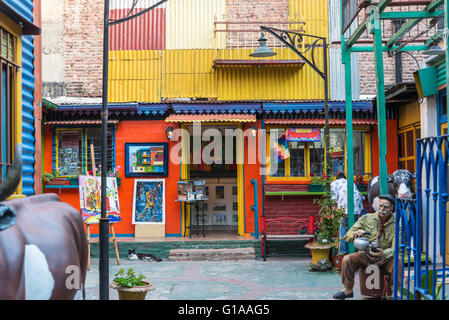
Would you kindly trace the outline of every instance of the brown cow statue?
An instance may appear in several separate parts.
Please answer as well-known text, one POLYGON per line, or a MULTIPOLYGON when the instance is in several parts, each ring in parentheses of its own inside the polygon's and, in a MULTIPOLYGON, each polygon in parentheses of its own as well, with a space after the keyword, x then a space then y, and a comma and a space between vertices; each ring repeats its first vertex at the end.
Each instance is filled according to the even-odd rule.
MULTIPOLYGON (((87 260, 87 241, 81 216, 72 206, 62 202, 56 194, 44 194, 6 201, 0 203, 0 300, 9 299, 48 300, 85 299, 85 283, 87 260)), ((0 201, 3 201, 12 194, 20 182, 22 169, 21 146, 16 146, 15 160, 5 181, 0 187, 0 201)))

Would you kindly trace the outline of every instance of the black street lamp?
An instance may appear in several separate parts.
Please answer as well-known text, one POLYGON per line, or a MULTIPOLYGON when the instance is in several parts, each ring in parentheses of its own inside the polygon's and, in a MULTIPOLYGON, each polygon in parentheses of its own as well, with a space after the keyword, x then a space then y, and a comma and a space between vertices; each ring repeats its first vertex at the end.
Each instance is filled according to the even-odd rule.
MULTIPOLYGON (((325 116, 325 145, 326 150, 325 154, 326 158, 326 177, 330 178, 330 159, 328 150, 329 148, 329 122, 328 99, 328 73, 327 50, 327 38, 293 31, 271 28, 273 27, 260 26, 261 30, 268 32, 292 50, 306 62, 324 81, 324 94, 325 116), (323 50, 323 71, 317 65, 314 58, 314 51, 317 46, 322 46, 323 50), (298 46, 302 44, 304 36, 315 39, 304 52, 298 51, 298 46), (304 56, 305 53, 311 49, 311 61, 304 56)), ((260 46, 249 56, 256 57, 267 57, 275 55, 277 54, 265 45, 267 40, 263 32, 259 40, 260 46)))
POLYGON ((109 300, 109 219, 106 212, 106 203, 107 199, 106 195, 107 167, 107 136, 108 114, 108 63, 109 41, 109 27, 113 25, 125 22, 144 14, 168 1, 169 0, 162 0, 151 6, 133 15, 130 15, 138 3, 138 0, 134 0, 128 14, 123 19, 113 20, 109 19, 110 0, 105 0, 104 11, 103 53, 102 100, 102 109, 101 113, 102 125, 102 133, 101 164, 102 168, 101 175, 101 216, 99 226, 99 286, 100 284, 99 296, 100 300, 109 300))

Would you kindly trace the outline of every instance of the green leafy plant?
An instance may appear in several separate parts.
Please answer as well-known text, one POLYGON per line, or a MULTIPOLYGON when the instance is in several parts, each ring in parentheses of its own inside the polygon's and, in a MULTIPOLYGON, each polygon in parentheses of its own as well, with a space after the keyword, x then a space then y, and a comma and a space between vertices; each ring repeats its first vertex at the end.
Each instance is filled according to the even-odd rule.
POLYGON ((316 263, 310 262, 309 267, 309 271, 327 271, 332 269, 332 264, 326 260, 324 259, 321 260, 317 262, 319 263, 316 263))
POLYGON ((56 168, 49 172, 45 172, 42 176, 43 181, 48 183, 49 182, 55 178, 56 178, 60 175, 60 171, 59 168, 56 168))
POLYGON ((324 185, 326 181, 325 179, 319 176, 313 176, 311 179, 311 180, 310 184, 315 185, 324 185))
POLYGON ((339 209, 336 202, 332 198, 332 194, 330 190, 330 185, 331 181, 329 176, 323 175, 325 190, 324 195, 320 198, 314 199, 314 203, 318 203, 320 207, 319 214, 319 226, 316 232, 316 236, 319 244, 330 244, 334 247, 338 245, 338 233, 340 222, 343 217, 345 213, 344 207, 339 209))
POLYGON ((140 274, 141 275, 137 276, 133 268, 129 268, 125 274, 124 268, 123 270, 122 268, 113 276, 116 277, 112 280, 120 287, 124 287, 131 288, 137 286, 144 286, 148 284, 142 280, 145 279, 144 275, 140 274))

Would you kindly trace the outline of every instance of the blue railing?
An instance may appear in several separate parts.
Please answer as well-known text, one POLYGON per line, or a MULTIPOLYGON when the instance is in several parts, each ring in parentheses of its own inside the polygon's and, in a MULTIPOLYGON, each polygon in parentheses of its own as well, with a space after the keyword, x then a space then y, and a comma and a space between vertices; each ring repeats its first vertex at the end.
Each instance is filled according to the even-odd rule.
POLYGON ((396 213, 396 239, 395 262, 394 299, 418 299, 443 300, 447 298, 445 284, 447 275, 446 258, 446 206, 448 199, 448 183, 449 135, 425 138, 416 140, 416 159, 417 163, 416 182, 417 189, 415 206, 411 200, 397 200, 398 211, 396 213), (404 262, 399 263, 399 257, 403 258, 406 249, 409 259, 413 255, 414 262, 413 274, 412 274, 409 260, 406 273, 399 273, 400 269, 404 272, 404 262), (406 279, 407 284, 404 288, 404 279, 406 279))

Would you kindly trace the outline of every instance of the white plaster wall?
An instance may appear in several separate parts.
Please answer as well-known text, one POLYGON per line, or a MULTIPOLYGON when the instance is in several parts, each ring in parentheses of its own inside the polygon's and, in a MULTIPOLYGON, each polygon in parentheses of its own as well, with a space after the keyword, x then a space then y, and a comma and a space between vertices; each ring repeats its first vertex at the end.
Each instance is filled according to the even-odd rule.
MULTIPOLYGON (((439 127, 437 124, 437 101, 436 96, 429 96, 431 97, 424 98, 420 106, 421 126, 421 138, 435 136, 439 135, 439 127)), ((434 206, 431 195, 429 207, 430 212, 428 224, 429 226, 429 249, 428 254, 432 261, 434 260, 433 255, 434 251, 437 250, 436 263, 441 262, 442 258, 439 253, 440 251, 438 226, 440 221, 437 221, 437 230, 434 230, 434 222, 436 218, 433 214, 434 206), (436 246, 433 245, 433 240, 436 233, 437 237, 436 246)), ((427 229, 426 222, 426 206, 424 189, 426 189, 426 176, 425 167, 423 167, 422 176, 423 209, 422 213, 423 217, 423 232, 427 229)), ((423 249, 425 252, 425 233, 423 234, 423 249)), ((433 189, 432 177, 430 177, 430 189, 433 189)))
POLYGON ((44 83, 63 83, 65 80, 65 71, 64 44, 63 40, 64 32, 64 0, 42 0, 42 67, 42 79, 44 83))

